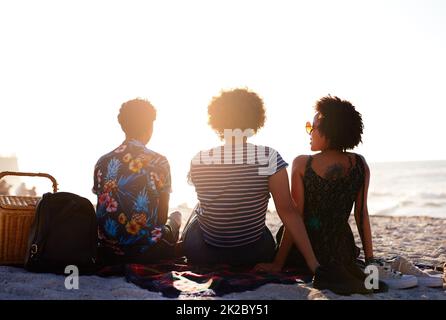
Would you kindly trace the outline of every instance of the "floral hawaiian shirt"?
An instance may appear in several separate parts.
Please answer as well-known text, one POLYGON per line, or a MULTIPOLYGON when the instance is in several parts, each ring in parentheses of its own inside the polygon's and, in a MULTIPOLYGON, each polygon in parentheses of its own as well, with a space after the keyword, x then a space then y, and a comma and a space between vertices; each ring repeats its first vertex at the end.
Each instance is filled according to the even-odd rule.
POLYGON ((98 197, 96 210, 99 239, 102 245, 112 249, 116 255, 127 255, 144 252, 162 237, 163 228, 157 224, 157 218, 160 194, 171 191, 171 180, 169 163, 165 157, 147 148, 140 142, 136 140, 126 140, 115 150, 101 157, 96 164, 94 171, 94 182, 93 191, 98 197))

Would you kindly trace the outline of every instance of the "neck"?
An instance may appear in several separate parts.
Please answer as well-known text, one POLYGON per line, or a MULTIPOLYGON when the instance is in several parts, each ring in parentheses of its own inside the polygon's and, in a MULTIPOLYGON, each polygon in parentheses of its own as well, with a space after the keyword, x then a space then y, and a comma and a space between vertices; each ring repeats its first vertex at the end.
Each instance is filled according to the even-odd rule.
POLYGON ((233 137, 230 138, 232 139, 224 139, 225 144, 235 144, 233 145, 246 144, 247 142, 247 137, 243 137, 242 139, 237 139, 233 137))
POLYGON ((140 137, 131 137, 127 136, 126 139, 127 141, 131 140, 135 140, 145 145, 149 142, 144 138, 140 137))
POLYGON ((325 150, 321 150, 321 154, 341 154, 345 153, 344 151, 335 149, 323 149, 325 150))

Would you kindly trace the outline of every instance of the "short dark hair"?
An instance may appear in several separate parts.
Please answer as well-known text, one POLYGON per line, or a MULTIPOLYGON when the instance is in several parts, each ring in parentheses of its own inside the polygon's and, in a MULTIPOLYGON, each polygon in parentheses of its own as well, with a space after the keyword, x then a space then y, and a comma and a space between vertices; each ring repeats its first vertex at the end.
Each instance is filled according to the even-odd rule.
POLYGON ((315 107, 316 111, 320 114, 318 129, 323 136, 329 140, 329 146, 330 148, 344 151, 348 149, 352 149, 358 145, 362 140, 363 127, 362 116, 350 102, 339 98, 335 96, 328 95, 317 101, 315 107))
POLYGON ((122 129, 128 137, 136 137, 140 135, 153 125, 153 122, 156 118, 156 110, 153 106, 149 101, 142 99, 138 98, 136 99, 130 100, 122 104, 119 112, 118 119, 122 129))
POLYGON ((221 138, 223 138, 225 129, 242 129, 240 130, 252 129, 256 133, 262 126, 263 128, 266 119, 265 110, 263 101, 256 93, 246 89, 237 88, 232 90, 222 91, 219 96, 213 97, 208 107, 209 125, 218 133, 221 138))

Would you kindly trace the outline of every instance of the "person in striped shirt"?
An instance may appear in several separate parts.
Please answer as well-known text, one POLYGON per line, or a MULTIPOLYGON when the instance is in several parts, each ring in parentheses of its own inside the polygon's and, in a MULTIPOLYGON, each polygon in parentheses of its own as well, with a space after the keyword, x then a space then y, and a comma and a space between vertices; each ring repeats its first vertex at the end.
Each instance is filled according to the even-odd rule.
POLYGON ((265 223, 265 219, 269 200, 272 194, 278 214, 292 236, 294 243, 306 259, 309 268, 314 272, 319 265, 312 249, 301 217, 297 212, 290 195, 288 176, 286 169, 288 165, 274 148, 248 143, 247 139, 258 131, 265 124, 265 111, 262 99, 255 93, 246 89, 236 89, 222 92, 219 96, 214 97, 208 107, 209 123, 223 141, 223 145, 207 150, 201 151, 192 159, 189 174, 189 181, 194 185, 199 202, 195 208, 182 236, 184 253, 189 262, 196 264, 254 265, 260 262, 273 261, 276 249, 274 238, 265 223))

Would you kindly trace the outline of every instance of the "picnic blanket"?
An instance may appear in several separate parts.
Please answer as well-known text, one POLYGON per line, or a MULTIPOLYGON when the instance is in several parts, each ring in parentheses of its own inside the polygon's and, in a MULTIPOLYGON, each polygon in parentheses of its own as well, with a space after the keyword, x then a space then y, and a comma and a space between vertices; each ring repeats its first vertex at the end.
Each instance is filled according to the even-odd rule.
POLYGON ((171 298, 176 298, 181 294, 192 297, 205 296, 222 296, 229 293, 253 290, 261 286, 269 283, 282 284, 294 284, 310 282, 313 276, 301 274, 296 270, 291 269, 277 273, 255 272, 252 268, 242 267, 232 267, 227 265, 209 266, 193 266, 173 261, 164 261, 160 263, 147 265, 135 264, 118 265, 105 267, 100 270, 98 275, 103 276, 124 276, 128 282, 133 283, 138 286, 153 292, 160 292, 163 296, 171 298))

